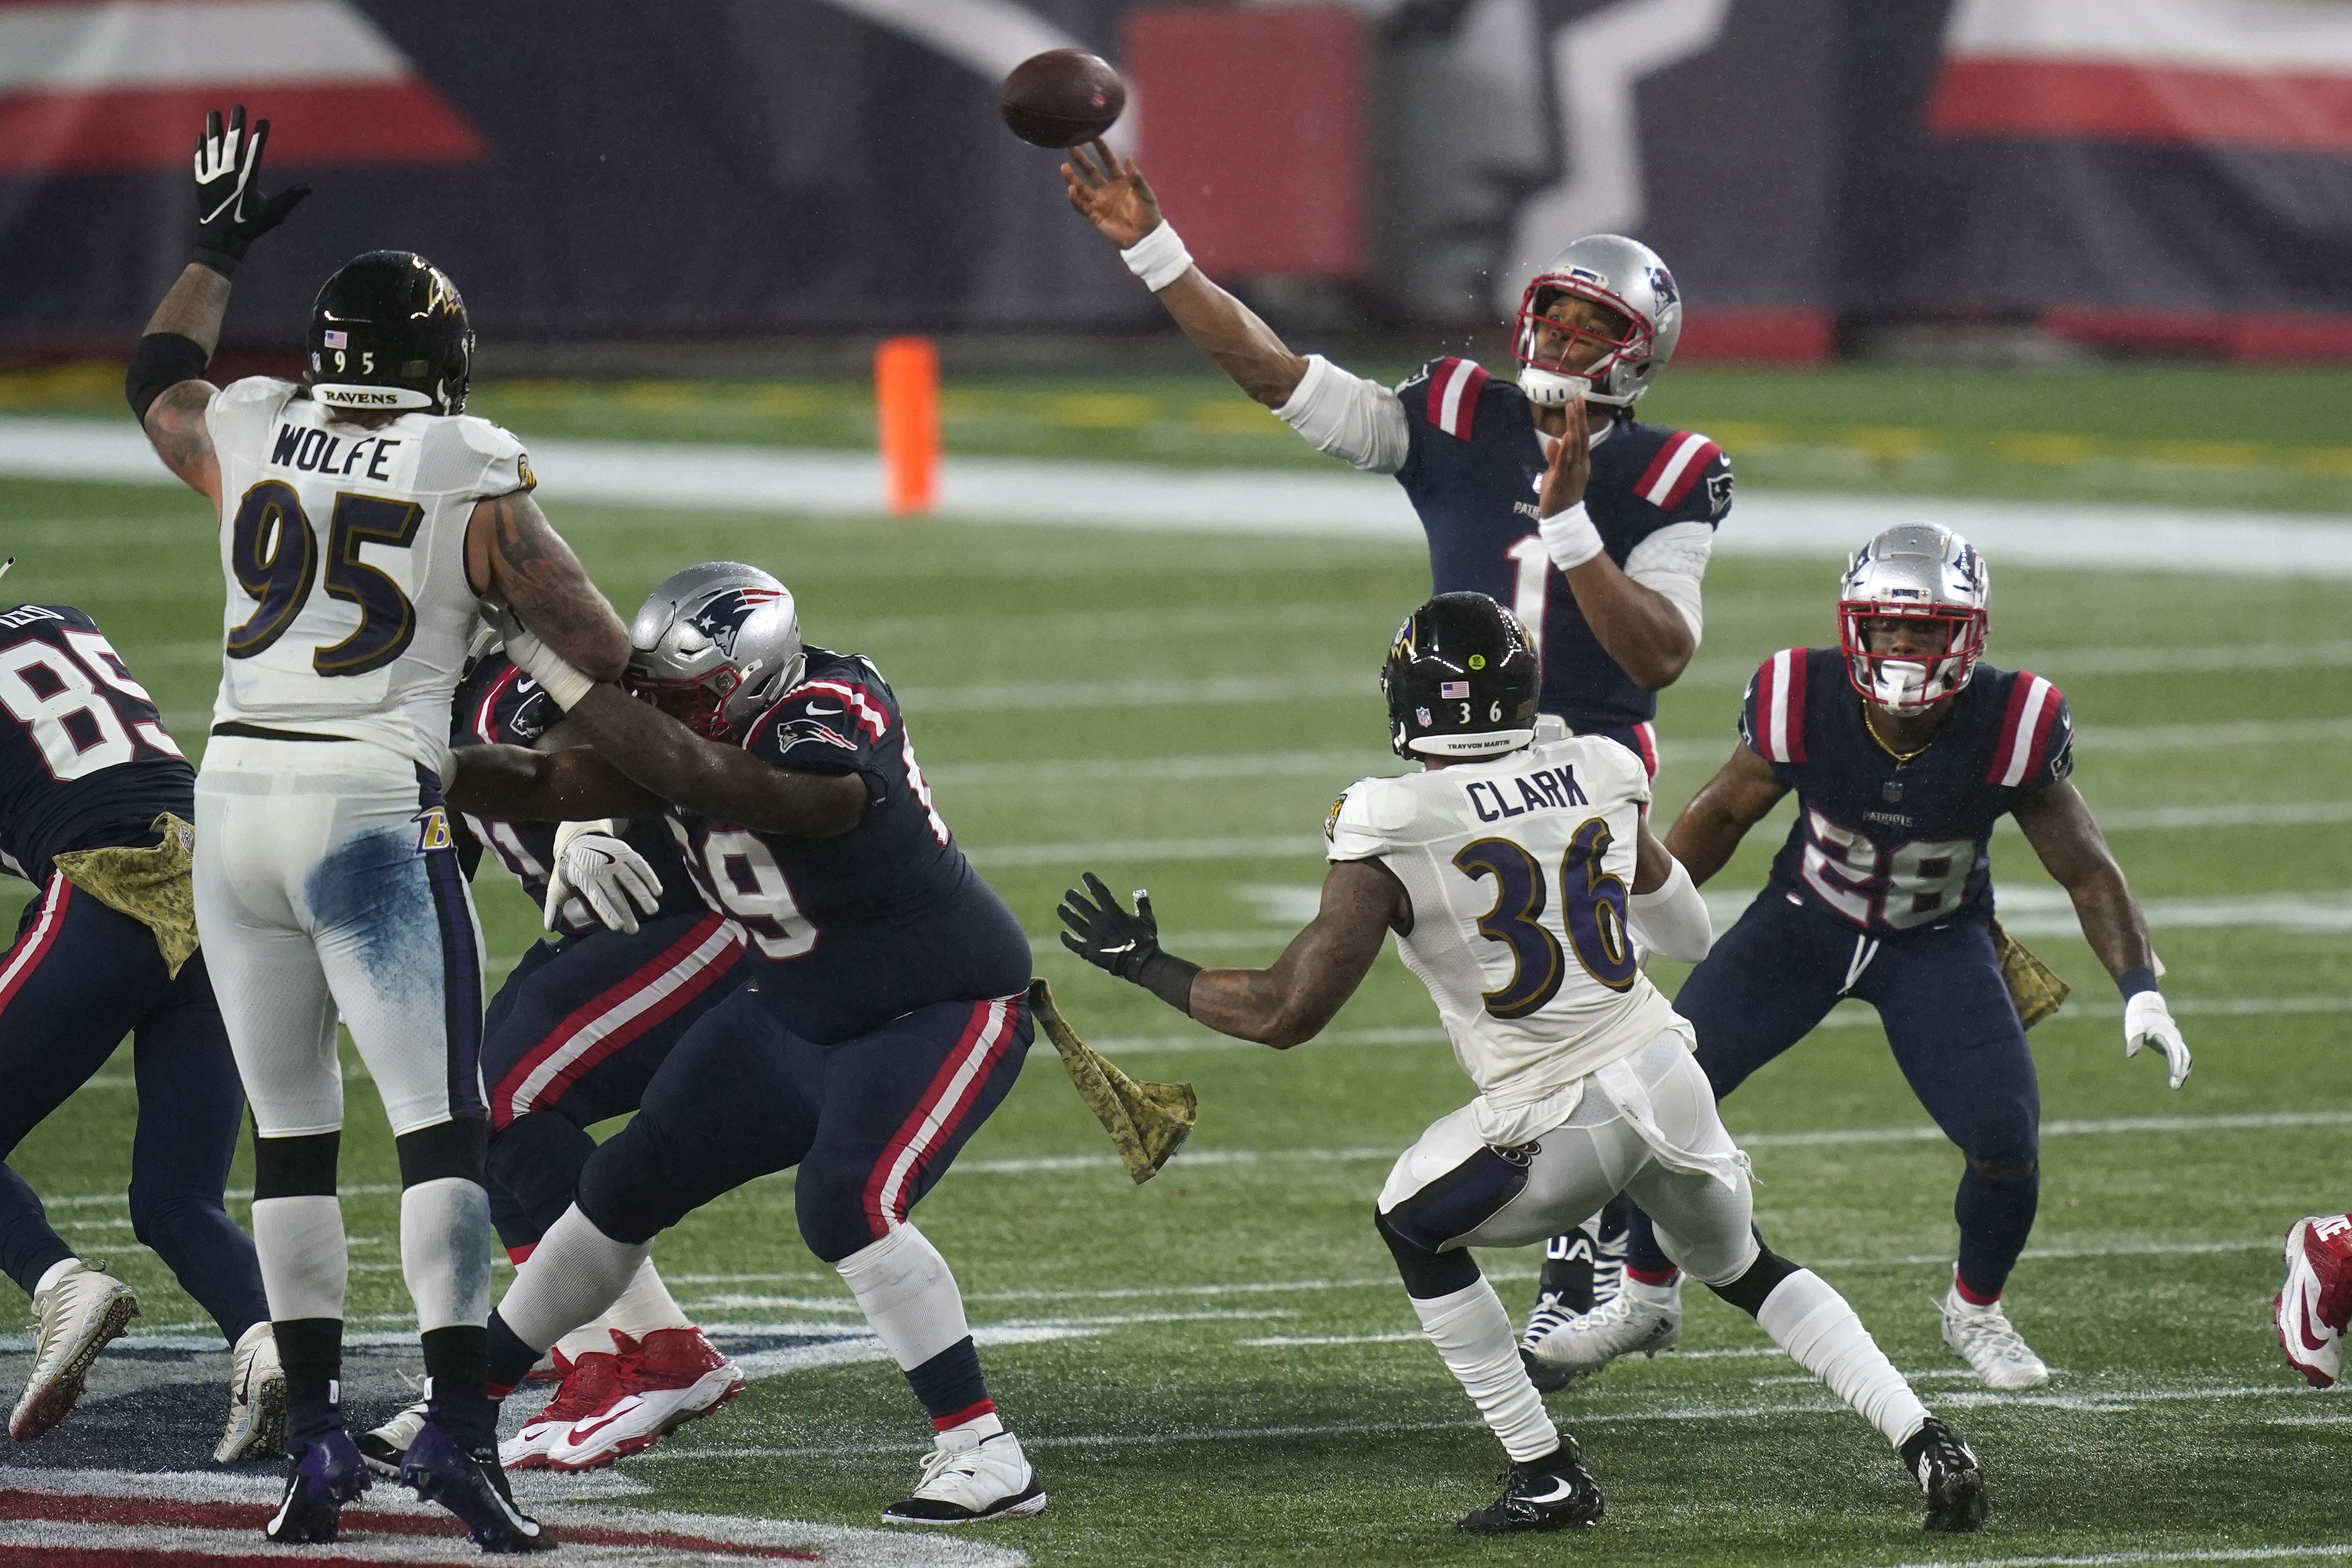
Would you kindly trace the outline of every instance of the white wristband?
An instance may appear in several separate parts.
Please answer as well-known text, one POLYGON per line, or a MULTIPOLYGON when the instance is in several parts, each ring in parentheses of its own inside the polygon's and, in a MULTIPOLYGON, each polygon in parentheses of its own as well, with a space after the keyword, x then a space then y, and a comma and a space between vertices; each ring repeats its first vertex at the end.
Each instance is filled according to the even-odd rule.
POLYGON ((538 683, 552 702, 566 711, 584 698, 595 684, 590 677, 576 670, 535 635, 526 630, 520 630, 504 641, 508 657, 538 683))
POLYGON ((1136 244, 1121 250, 1120 255, 1129 270, 1156 293, 1169 287, 1192 267, 1193 259, 1171 225, 1164 220, 1136 244))
POLYGON ((1583 502, 1580 501, 1561 513, 1538 518, 1538 531, 1552 563, 1563 573, 1580 567, 1603 552, 1604 543, 1583 502))

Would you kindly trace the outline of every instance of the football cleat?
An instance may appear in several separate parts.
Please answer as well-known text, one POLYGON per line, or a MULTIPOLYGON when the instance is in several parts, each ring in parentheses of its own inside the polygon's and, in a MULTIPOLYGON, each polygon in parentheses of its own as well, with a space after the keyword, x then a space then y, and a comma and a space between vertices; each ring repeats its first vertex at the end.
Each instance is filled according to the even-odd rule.
POLYGON ((270 1322, 265 1321, 250 1326, 238 1339, 232 1353, 229 1416, 214 1453, 215 1462, 224 1464, 278 1456, 283 1453, 286 1408, 285 1381, 270 1322))
POLYGON ((423 1499, 445 1508, 465 1524, 471 1541, 486 1553, 517 1553, 550 1551, 557 1545, 552 1534, 516 1507, 494 1446, 467 1450, 444 1427, 427 1419, 404 1449, 398 1479, 423 1499))
POLYGON ((1678 1343, 1682 1314, 1679 1283, 1657 1288, 1629 1281, 1608 1304, 1553 1329, 1527 1354, 1539 1362, 1575 1375, 1588 1375, 1623 1356, 1637 1354, 1652 1356, 1678 1343))
POLYGON ((604 1409, 623 1397, 622 1357, 614 1353, 587 1353, 575 1360, 566 1359, 564 1375, 552 1398, 541 1411, 523 1425, 516 1437, 499 1445, 500 1462, 508 1469, 545 1469, 550 1452, 577 1422, 604 1409))
POLYGON ((121 1335, 141 1310, 130 1285, 77 1259, 33 1301, 36 1333, 34 1366, 24 1392, 12 1411, 9 1435, 20 1443, 35 1440, 55 1427, 71 1412, 84 1391, 86 1375, 106 1343, 121 1335))
POLYGON ((1992 1389, 2011 1391, 2042 1385, 2051 1380, 2048 1367, 2025 1342, 2008 1319, 1999 1301, 1981 1306, 1969 1302, 1958 1294, 1957 1281, 1941 1304, 1943 1338, 1948 1345, 1971 1366, 1980 1382, 1992 1389))
POLYGON ((1972 1449, 1939 1419, 1928 1416, 1918 1431, 1900 1447, 1902 1462, 1921 1486, 1928 1504, 1923 1529, 1932 1532, 1970 1532, 1983 1529, 1990 1508, 1982 1473, 1972 1449))
POLYGON ((2307 1217, 2289 1228, 2283 1250, 2287 1274, 2273 1304, 2274 1325, 2287 1362, 2315 1387, 2331 1387, 2340 1376, 2342 1342, 2352 1316, 2352 1215, 2307 1217))
POLYGON ((1501 1476, 1505 1490, 1498 1500, 1460 1519, 1456 1529, 1468 1533, 1495 1534, 1584 1528, 1597 1522, 1604 1513, 1604 1499, 1596 1479, 1582 1466, 1575 1441, 1563 1435, 1559 1449, 1535 1461, 1514 1461, 1501 1476))
POLYGON ((619 1382, 611 1397, 582 1416, 549 1441, 544 1462, 548 1469, 568 1471, 599 1468, 647 1448, 679 1426, 710 1413, 743 1391, 747 1381, 738 1366, 713 1346, 697 1327, 655 1330, 637 1342, 614 1333, 623 1349, 618 1360, 619 1382))
POLYGON ((350 1437, 340 1429, 325 1439, 302 1445, 291 1458, 280 1507, 265 1526, 266 1539, 281 1543, 327 1543, 339 1539, 341 1506, 365 1493, 370 1484, 368 1468, 350 1437))
POLYGON ((898 1524, 952 1525, 1037 1515, 1045 1511, 1048 1497, 1012 1432, 1001 1431, 982 1440, 963 1432, 940 1433, 935 1449, 923 1461, 921 1478, 912 1495, 884 1510, 883 1522, 898 1524))
POLYGON ((356 1438, 356 1448, 370 1469, 390 1479, 397 1481, 406 1451, 425 1424, 429 1407, 428 1401, 421 1398, 397 1411, 388 1420, 356 1438))

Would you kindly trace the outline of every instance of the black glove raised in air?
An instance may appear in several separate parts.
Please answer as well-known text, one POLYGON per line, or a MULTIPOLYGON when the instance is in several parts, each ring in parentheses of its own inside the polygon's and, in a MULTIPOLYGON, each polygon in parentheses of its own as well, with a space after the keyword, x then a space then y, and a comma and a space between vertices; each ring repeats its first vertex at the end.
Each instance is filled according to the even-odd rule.
POLYGON ((241 104, 233 110, 225 132, 218 110, 208 112, 205 130, 195 142, 194 167, 198 193, 194 259, 226 276, 232 275, 252 240, 278 225, 310 192, 309 185, 292 185, 266 199, 258 190, 258 174, 270 121, 259 120, 247 135, 245 125, 246 110, 241 104))
POLYGON ((1087 891, 1067 890, 1057 911, 1066 928, 1061 938, 1067 949, 1112 974, 1152 991, 1179 1010, 1189 1010, 1190 989, 1200 967, 1166 953, 1160 946, 1148 893, 1138 890, 1134 913, 1130 914, 1098 877, 1089 872, 1082 876, 1087 891))

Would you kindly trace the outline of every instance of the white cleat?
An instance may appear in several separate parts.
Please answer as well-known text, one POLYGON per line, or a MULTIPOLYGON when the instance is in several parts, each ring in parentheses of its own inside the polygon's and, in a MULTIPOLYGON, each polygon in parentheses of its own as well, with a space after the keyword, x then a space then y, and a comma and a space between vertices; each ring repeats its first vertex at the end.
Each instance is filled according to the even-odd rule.
POLYGON ((252 1325, 241 1335, 233 1350, 229 1417, 214 1454, 215 1462, 227 1464, 284 1454, 285 1382, 270 1322, 265 1321, 252 1325))
POLYGON ((1986 1387, 2011 1392, 2042 1385, 2051 1381, 2048 1366, 2027 1344, 2007 1317, 1999 1301, 1980 1307, 1962 1299, 1955 1283, 1942 1302, 1942 1335, 1946 1343, 1968 1364, 1986 1387))
POLYGON ((2296 1222, 2286 1233, 2283 1252, 2286 1273, 2273 1307, 2274 1322, 2285 1359, 2316 1388, 2333 1387, 2341 1375, 2342 1344, 2352 1312, 2352 1215, 2312 1216, 2296 1222))
POLYGON ((1678 1343, 1682 1314, 1679 1285, 1650 1286, 1630 1279, 1608 1303, 1554 1328, 1532 1347, 1532 1354, 1541 1363, 1589 1375, 1624 1356, 1636 1354, 1652 1356, 1678 1343))
POLYGON ((388 1420, 354 1438, 355 1447, 370 1470, 397 1481, 407 1450, 425 1425, 429 1406, 426 1400, 419 1399, 395 1412, 388 1420))
POLYGON ((52 1429, 70 1413, 84 1391, 86 1375, 106 1343, 121 1335, 140 1312, 135 1294, 125 1282, 76 1259, 52 1284, 35 1297, 36 1353, 33 1371, 10 1418, 10 1436, 19 1442, 35 1440, 52 1429))
POLYGON ((580 1416, 545 1449, 544 1466, 552 1470, 571 1471, 599 1468, 648 1448, 676 1427, 713 1412, 745 1389, 745 1375, 695 1327, 655 1330, 637 1342, 617 1333, 619 1381, 602 1406, 580 1416))
POLYGON ((1048 1498, 1013 1433, 1002 1431, 982 1440, 957 1431, 939 1434, 936 1449, 923 1460, 921 1479, 912 1495, 883 1511, 882 1521, 893 1524, 954 1525, 1036 1515, 1045 1511, 1048 1498))

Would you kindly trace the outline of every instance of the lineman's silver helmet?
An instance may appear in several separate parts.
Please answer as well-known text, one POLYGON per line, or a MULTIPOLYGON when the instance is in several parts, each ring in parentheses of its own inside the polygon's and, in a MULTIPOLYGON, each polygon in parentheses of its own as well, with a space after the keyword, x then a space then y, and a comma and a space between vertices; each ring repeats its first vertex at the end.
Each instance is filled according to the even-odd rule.
POLYGON ((1883 530, 1852 558, 1841 586, 1839 614, 1841 645, 1853 685, 1864 698, 1892 710, 1916 712, 1947 699, 1966 686, 1982 653, 1989 622, 1990 571, 1982 556, 1963 537, 1937 524, 1905 524, 1883 530), (1932 623, 1913 629, 1906 649, 1874 649, 1873 633, 1891 620, 1932 623))
POLYGON ((750 564, 705 562, 684 570, 662 582, 640 607, 630 627, 632 652, 624 681, 629 688, 708 738, 731 740, 766 707, 798 682, 806 662, 793 594, 772 575, 750 564))
POLYGON ((1597 403, 1630 408, 1672 359, 1682 325, 1682 305, 1673 276, 1654 251, 1634 240, 1614 234, 1580 237, 1564 248, 1528 284, 1515 324, 1515 354, 1520 365, 1518 382, 1530 402, 1546 407, 1561 407, 1579 396, 1597 403), (1563 296, 1587 299, 1617 313, 1628 325, 1615 337, 1555 320, 1545 314, 1563 296), (1600 350, 1590 364, 1578 369, 1580 345, 1600 350))

